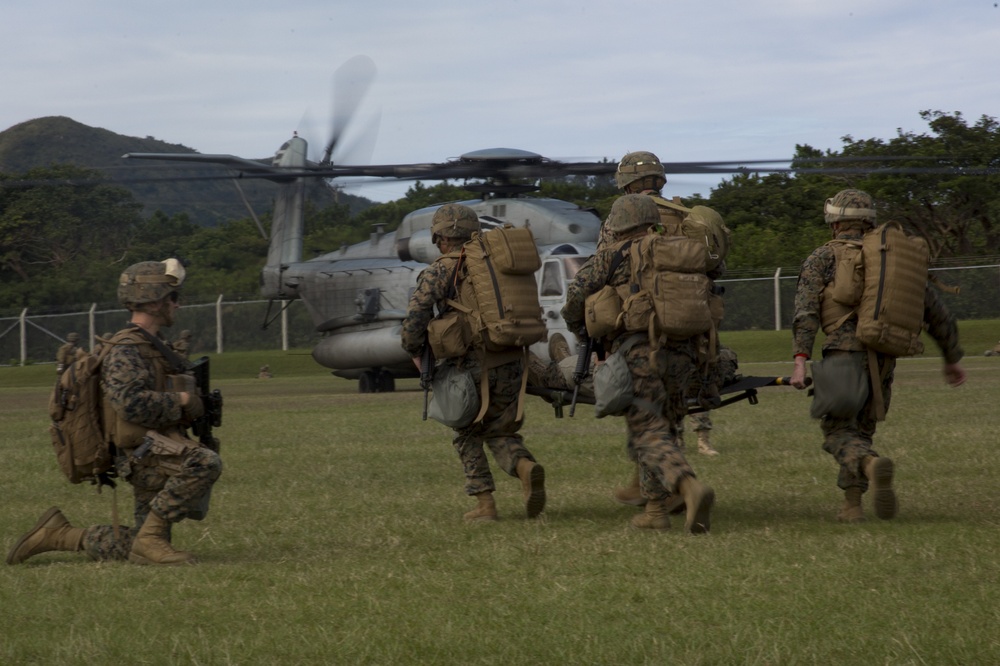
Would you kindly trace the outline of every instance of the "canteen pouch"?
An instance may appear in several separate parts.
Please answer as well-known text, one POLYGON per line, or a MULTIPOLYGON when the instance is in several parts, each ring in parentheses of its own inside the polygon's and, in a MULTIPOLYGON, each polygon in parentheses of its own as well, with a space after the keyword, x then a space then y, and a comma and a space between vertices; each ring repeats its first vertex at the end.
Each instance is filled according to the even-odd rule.
POLYGON ((445 364, 436 369, 431 385, 432 396, 428 409, 428 416, 449 427, 457 429, 466 427, 474 421, 480 409, 480 401, 476 383, 470 371, 461 369, 453 365, 445 364))
POLYGON ((471 333, 467 317, 457 310, 451 309, 428 323, 427 330, 428 342, 436 359, 445 359, 464 356, 471 347, 471 333))
POLYGON ((651 293, 647 290, 640 290, 628 296, 622 306, 624 329, 629 332, 644 332, 648 330, 650 320, 656 310, 651 293))
POLYGON ((826 417, 838 419, 848 419, 857 416, 865 404, 869 396, 869 379, 865 361, 866 352, 842 352, 831 354, 812 364, 813 390, 813 400, 810 411, 811 417, 819 419, 826 417))
POLYGON ((618 330, 618 324, 622 309, 622 303, 616 288, 610 286, 606 286, 587 297, 585 303, 585 323, 588 336, 593 339, 603 338, 618 330))

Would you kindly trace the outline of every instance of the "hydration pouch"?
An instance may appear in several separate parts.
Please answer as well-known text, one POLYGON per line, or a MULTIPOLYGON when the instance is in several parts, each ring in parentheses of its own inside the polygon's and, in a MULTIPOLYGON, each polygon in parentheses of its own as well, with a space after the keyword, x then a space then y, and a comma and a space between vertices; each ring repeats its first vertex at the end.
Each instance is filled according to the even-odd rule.
POLYGON ((841 352, 826 356, 821 361, 812 363, 813 391, 813 400, 810 411, 811 417, 819 419, 826 417, 837 419, 849 419, 858 415, 869 397, 869 378, 865 363, 866 352, 841 352))
POLYGON ((478 414, 481 405, 476 383, 470 371, 461 369, 446 363, 436 369, 431 386, 432 395, 428 408, 428 416, 441 423, 452 428, 463 428, 471 425, 478 414))
POLYGON ((593 379, 596 417, 615 416, 623 414, 631 404, 634 396, 632 377, 625 356, 619 352, 615 352, 594 370, 593 379))
POLYGON ((593 373, 593 387, 595 402, 595 414, 598 419, 607 416, 615 416, 624 414, 632 403, 634 396, 632 375, 628 365, 626 356, 631 348, 636 344, 645 340, 643 336, 636 335, 627 340, 601 364, 596 367, 593 373))

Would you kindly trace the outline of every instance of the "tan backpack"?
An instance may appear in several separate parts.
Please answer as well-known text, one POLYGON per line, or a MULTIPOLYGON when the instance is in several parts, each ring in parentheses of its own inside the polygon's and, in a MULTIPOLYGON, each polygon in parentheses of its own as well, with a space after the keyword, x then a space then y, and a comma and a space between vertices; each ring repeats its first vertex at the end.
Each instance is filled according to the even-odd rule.
POLYGON ((463 248, 463 261, 467 277, 461 282, 458 301, 448 300, 448 305, 466 315, 472 335, 472 344, 489 352, 504 351, 529 345, 546 339, 547 331, 543 318, 535 274, 542 264, 530 228, 500 227, 484 233, 476 232, 463 248))
POLYGON ((907 235, 898 223, 890 222, 866 232, 861 241, 834 240, 827 243, 834 249, 836 260, 834 280, 824 291, 822 306, 823 330, 828 333, 837 328, 853 315, 857 315, 857 338, 869 349, 895 357, 918 355, 924 350, 920 337, 923 327, 925 290, 928 281, 929 251, 925 240, 907 235))
POLYGON ((76 360, 68 366, 60 376, 50 396, 49 413, 52 420, 50 433, 59 468, 71 483, 77 484, 86 481, 93 483, 106 482, 101 479, 113 466, 112 453, 104 430, 100 371, 104 359, 111 348, 111 344, 104 344, 99 355, 95 356, 83 350, 79 351, 76 360))
POLYGON ((711 282, 706 273, 708 254, 705 242, 682 236, 667 236, 651 233, 633 242, 628 250, 630 254, 631 278, 627 287, 619 287, 622 298, 622 322, 626 332, 648 332, 651 341, 662 335, 676 339, 684 339, 712 331, 715 325, 712 308, 710 304, 711 282))
POLYGON ((707 249, 705 272, 714 271, 722 264, 729 252, 731 243, 731 233, 718 212, 711 208, 699 205, 689 209, 676 201, 671 201, 659 196, 652 196, 653 199, 661 209, 666 208, 681 214, 682 220, 678 229, 665 229, 665 235, 682 235, 705 245, 707 249))

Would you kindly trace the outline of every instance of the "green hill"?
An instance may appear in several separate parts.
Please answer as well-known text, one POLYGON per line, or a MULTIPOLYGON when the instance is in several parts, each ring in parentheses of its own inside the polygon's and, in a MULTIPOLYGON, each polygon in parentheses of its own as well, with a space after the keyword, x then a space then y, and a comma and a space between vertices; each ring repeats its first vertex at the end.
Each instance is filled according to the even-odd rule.
MULTIPOLYGON (((238 190, 232 179, 218 178, 232 172, 221 166, 162 163, 121 159, 127 152, 196 153, 194 149, 178 144, 173 144, 148 136, 144 138, 124 136, 105 129, 90 127, 61 115, 30 120, 16 125, 0 133, 0 173, 19 174, 34 168, 64 163, 100 171, 130 190, 144 206, 146 216, 160 210, 169 215, 185 213, 197 224, 213 226, 226 220, 249 217, 241 192, 257 216, 268 214, 277 185, 265 180, 240 180, 238 190)), ((322 208, 337 202, 349 205, 353 215, 373 204, 370 200, 334 190, 321 181, 307 183, 307 197, 315 206, 322 208)), ((268 163, 271 158, 259 158, 268 163)))

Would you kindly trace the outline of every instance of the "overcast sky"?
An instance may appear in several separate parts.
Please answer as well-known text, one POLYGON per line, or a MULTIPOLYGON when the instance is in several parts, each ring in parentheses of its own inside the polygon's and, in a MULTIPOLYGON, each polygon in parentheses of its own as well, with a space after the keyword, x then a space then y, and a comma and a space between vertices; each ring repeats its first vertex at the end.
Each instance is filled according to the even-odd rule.
MULTIPOLYGON (((1000 117, 1000 9, 990 0, 652 0, 642 3, 578 0, 319 0, 214 2, 210 1, 34 0, 6 4, 0 22, 0 130, 37 117, 59 115, 121 134, 152 137, 198 150, 254 158, 269 156, 296 130, 319 152, 329 135, 333 73, 354 55, 370 56, 378 72, 344 141, 356 148, 340 162, 380 164, 443 161, 477 149, 505 147, 529 150, 554 159, 616 159, 631 150, 653 150, 665 161, 777 159, 791 157, 797 144, 839 151, 842 137, 890 139, 902 131, 926 132, 919 110, 961 111, 971 125, 981 116, 1000 117), (366 141, 361 130, 378 120, 377 131, 366 141)), ((665 190, 667 194, 707 193, 717 181, 675 176, 665 190)), ((367 184, 355 193, 380 201, 401 197, 408 185, 367 184)))

